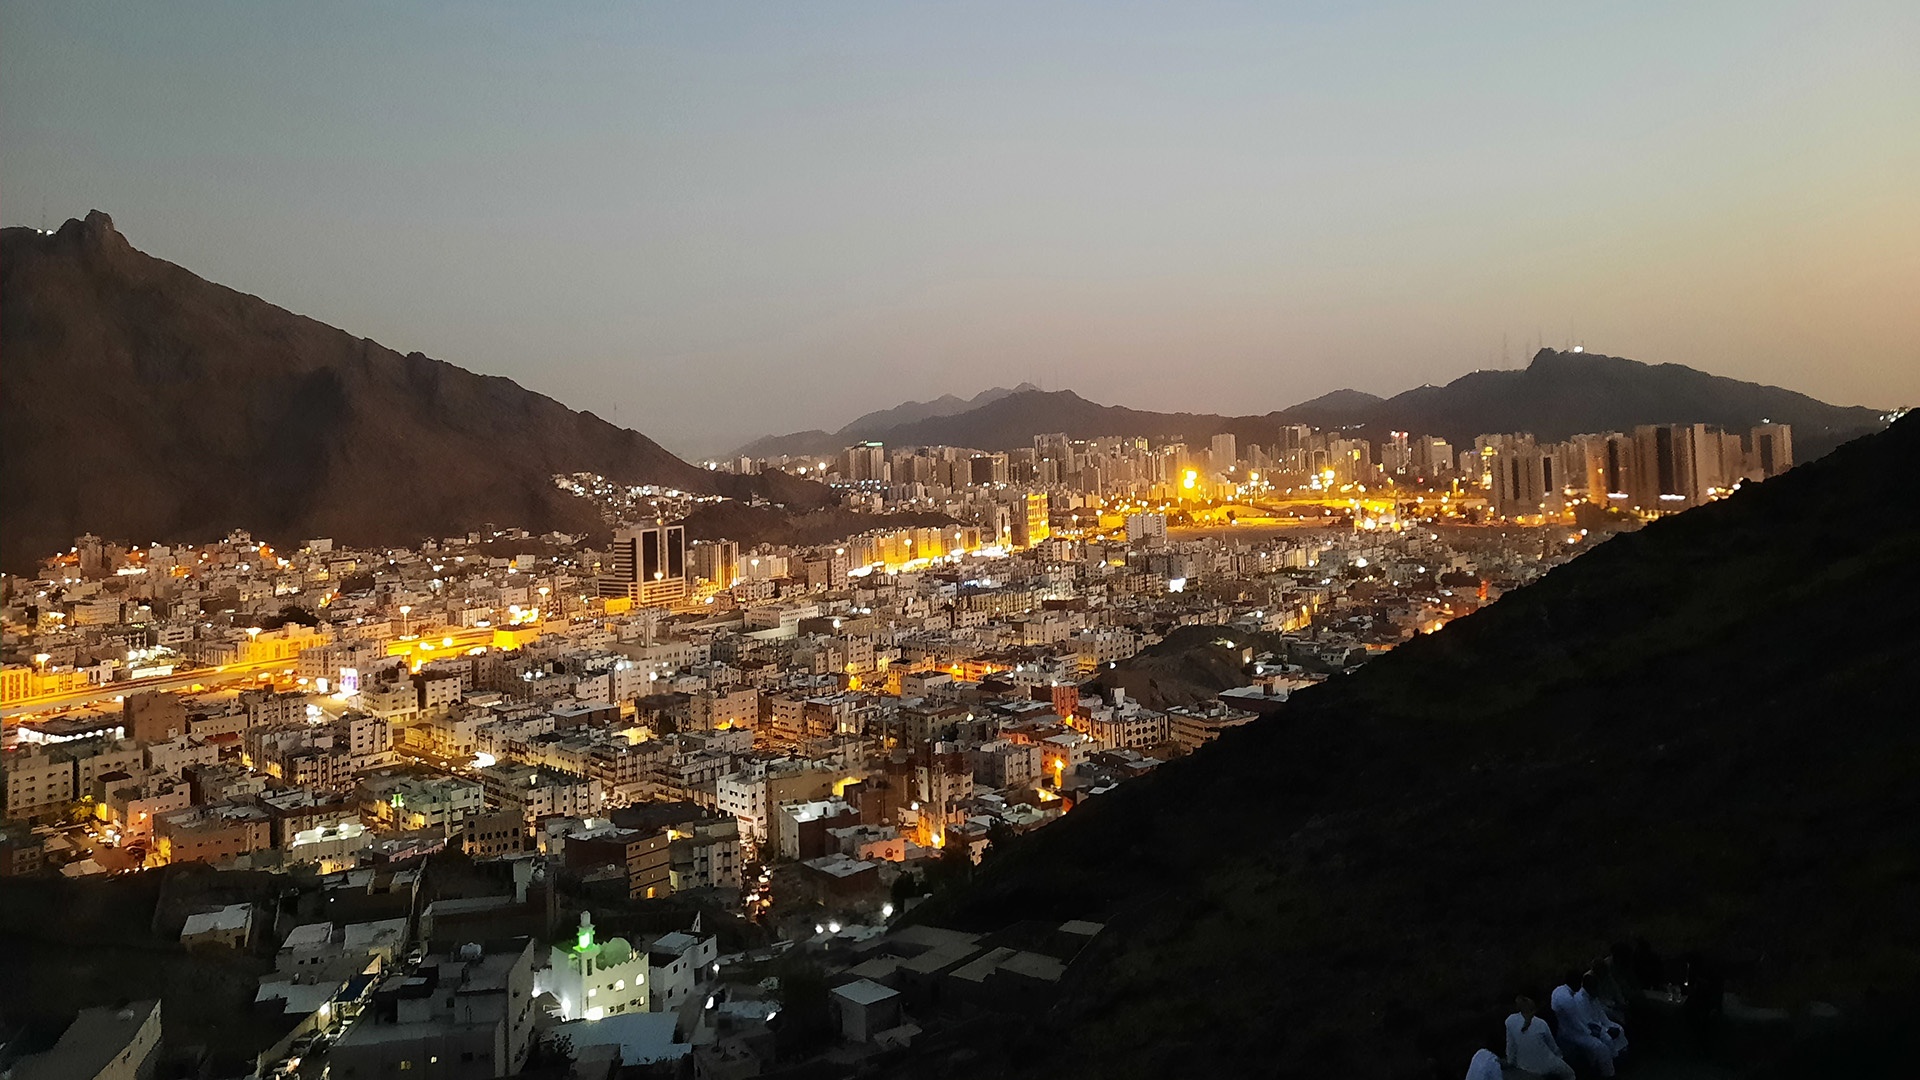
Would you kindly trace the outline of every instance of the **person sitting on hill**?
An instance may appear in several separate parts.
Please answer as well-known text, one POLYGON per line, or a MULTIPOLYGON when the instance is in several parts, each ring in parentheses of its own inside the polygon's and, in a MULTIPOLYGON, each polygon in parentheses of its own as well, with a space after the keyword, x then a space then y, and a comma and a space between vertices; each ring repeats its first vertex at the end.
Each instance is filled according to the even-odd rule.
POLYGON ((1608 1007, 1602 995, 1601 980, 1596 972, 1590 971, 1582 976, 1581 988, 1574 995, 1576 1005, 1584 1009, 1589 1019, 1590 1028, 1597 1026, 1601 1034, 1609 1043, 1616 1059, 1628 1049, 1628 1043, 1623 1027, 1608 1007))
POLYGON ((1508 1065, 1540 1076, 1563 1080, 1575 1080, 1575 1073, 1562 1056, 1557 1042, 1545 1019, 1537 1015, 1536 1003, 1530 998, 1523 995, 1516 998, 1516 1011, 1505 1020, 1507 1039, 1505 1061, 1508 1065))
POLYGON ((1599 981, 1597 996, 1610 1014, 1618 1016, 1643 1000, 1643 988, 1639 983, 1635 973, 1631 946, 1624 942, 1614 943, 1608 954, 1596 961, 1591 972, 1599 981))
POLYGON ((1551 993, 1550 1005, 1558 1027, 1560 1041, 1572 1056, 1591 1066, 1600 1077, 1610 1078, 1615 1075, 1615 1053, 1603 1027, 1594 1022, 1585 1005, 1575 997, 1583 978, 1577 973, 1571 975, 1551 993))

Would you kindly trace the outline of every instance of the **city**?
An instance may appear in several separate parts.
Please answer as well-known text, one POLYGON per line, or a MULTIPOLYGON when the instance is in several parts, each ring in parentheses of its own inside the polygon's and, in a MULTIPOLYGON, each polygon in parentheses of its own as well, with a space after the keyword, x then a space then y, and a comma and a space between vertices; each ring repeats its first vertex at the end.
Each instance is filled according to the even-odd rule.
POLYGON ((1908 1080, 1920 1047, 1920 731, 1908 704, 1920 635, 1920 199, 1920 4, 1555 5, 966 3, 237 5, 219 0, 0 0, 0 1069, 0 1080, 1617 1080, 1908 1080))
MULTIPOLYGON (((436 952, 533 929, 523 950, 454 960, 543 996, 531 1029, 563 1033, 577 1054, 603 1037, 697 1059, 704 1074, 792 1060, 793 1050, 755 1039, 786 999, 764 981, 789 950, 827 974, 859 977, 834 991, 840 1036, 814 1053, 874 1052, 953 1022, 948 1009, 870 975, 921 960, 941 987, 1017 987, 1009 1002, 1041 1001, 1099 926, 1064 924, 1049 948, 1000 956, 971 934, 891 923, 1003 844, 1285 705, 1288 696, 1495 601, 1620 530, 1718 498, 1791 467, 1791 431, 1779 424, 1737 435, 1688 424, 1539 445, 1528 435, 1486 435, 1456 454, 1443 440, 1396 433, 1382 446, 1297 425, 1243 451, 1225 434, 1200 451, 1126 435, 1083 441, 1050 434, 1011 454, 858 444, 831 461, 729 461, 728 469, 822 474, 864 529, 811 548, 688 537, 684 519, 718 500, 582 474, 554 480, 607 518, 612 545, 499 525, 407 549, 357 550, 320 538, 283 551, 239 531, 212 545, 136 545, 84 535, 33 578, 5 579, 6 815, 0 871, 88 878, 184 864, 291 874, 302 895, 413 885, 412 899, 364 922, 302 923, 289 931, 258 993, 287 1001, 278 1023, 258 1024, 257 1069, 351 1076, 475 1037, 474 1022, 432 1013, 385 1031, 385 989, 436 952), (592 919, 623 925, 644 902, 674 897, 684 928, 598 942, 592 919), (436 856, 451 851, 482 885, 442 886, 436 856), (1212 684, 1196 650, 1227 656, 1228 685, 1212 684), (940 514, 949 524, 888 528, 891 516, 940 514), (543 948, 578 922, 577 946, 543 948)), ((270 910, 257 900, 189 913, 181 941, 254 948, 270 910)), ((539 1042, 509 1014, 502 1058, 451 1076, 526 1065, 539 1042)))

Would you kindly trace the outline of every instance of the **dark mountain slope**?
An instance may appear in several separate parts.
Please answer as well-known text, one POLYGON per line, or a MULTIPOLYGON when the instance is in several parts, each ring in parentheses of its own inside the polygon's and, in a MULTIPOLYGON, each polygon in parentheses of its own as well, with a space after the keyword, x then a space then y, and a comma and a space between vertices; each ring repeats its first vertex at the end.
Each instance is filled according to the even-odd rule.
POLYGON ((0 404, 0 565, 20 570, 86 531, 138 541, 207 539, 239 526, 279 541, 327 534, 351 543, 404 542, 465 531, 486 521, 577 533, 600 528, 594 508, 555 489, 552 473, 580 471, 701 491, 818 502, 826 490, 799 481, 724 478, 683 462, 644 436, 566 408, 507 379, 478 375, 416 353, 405 356, 201 278, 134 249, 97 210, 48 236, 31 229, 9 228, 0 237, 0 352, 6 378, 0 404))
MULTIPOLYGON (((1099 917, 1110 927, 1072 972, 1060 1007, 994 1044, 994 1060, 967 1063, 975 1073, 1052 1071, 1067 1060, 1081 1076, 1242 1075, 1385 1077, 1420 1075, 1430 1053, 1457 1076, 1476 1045, 1492 1043, 1515 990, 1545 993, 1550 975, 1638 934, 1669 954, 1699 949, 1724 959, 1746 997, 1790 1007, 1818 998, 1859 1017, 1920 981, 1920 726, 1913 722, 1912 664, 1920 639, 1920 416, 1731 498, 1616 538, 1485 610, 1294 698, 1287 710, 1092 802, 987 861, 974 885, 917 912, 927 922, 987 929, 1025 918, 1099 917)), ((932 1054, 910 1063, 909 1072, 955 1075, 959 1063, 932 1054)))
POLYGON ((1741 432, 1766 420, 1793 425, 1797 456, 1804 461, 1820 456, 1842 441, 1879 427, 1879 415, 1870 408, 1832 406, 1794 391, 1717 376, 1676 364, 1651 365, 1618 357, 1542 349, 1524 371, 1476 371, 1441 387, 1423 387, 1401 393, 1355 416, 1374 430, 1405 430, 1439 434, 1460 445, 1479 433, 1529 431, 1542 439, 1558 441, 1579 433, 1630 429, 1638 424, 1706 423, 1741 432))
POLYGON ((864 432, 883 430, 902 424, 935 417, 953 415, 986 405, 1013 394, 1039 389, 1030 383, 1023 383, 1013 388, 993 387, 965 400, 951 393, 926 402, 910 401, 894 407, 868 413, 856 419, 841 429, 843 434, 858 435, 864 432))
POLYGON ((1012 395, 966 413, 928 419, 879 432, 871 436, 892 445, 950 445, 995 450, 1031 446, 1035 434, 1064 433, 1074 438, 1141 434, 1157 438, 1178 436, 1202 440, 1234 423, 1234 419, 1213 414, 1159 413, 1097 404, 1069 391, 1046 392, 1034 390, 1012 395))
POLYGON ((1831 406, 1796 392, 1712 375, 1679 365, 1654 365, 1613 357, 1542 350, 1524 371, 1477 371, 1441 387, 1425 386, 1384 399, 1353 390, 1336 391, 1277 412, 1254 416, 1152 412, 1100 405, 1068 391, 1016 393, 962 413, 916 421, 861 435, 899 446, 944 444, 993 450, 1030 446, 1034 435, 1061 431, 1076 438, 1116 435, 1181 436, 1191 444, 1203 444, 1215 433, 1230 432, 1243 443, 1271 444, 1281 423, 1350 428, 1356 436, 1379 440, 1390 430, 1439 435, 1461 447, 1480 434, 1530 431, 1543 440, 1560 440, 1575 434, 1621 430, 1652 423, 1708 423, 1742 433, 1766 420, 1793 424, 1796 458, 1810 461, 1850 438, 1881 427, 1880 414, 1869 408, 1831 406))
POLYGON ((1037 390, 1032 384, 1024 382, 1013 388, 993 387, 965 400, 951 393, 926 402, 910 401, 894 407, 864 414, 834 433, 817 429, 785 435, 763 437, 737 450, 735 455, 762 458, 805 455, 832 455, 879 432, 922 420, 967 412, 1014 394, 1037 390))

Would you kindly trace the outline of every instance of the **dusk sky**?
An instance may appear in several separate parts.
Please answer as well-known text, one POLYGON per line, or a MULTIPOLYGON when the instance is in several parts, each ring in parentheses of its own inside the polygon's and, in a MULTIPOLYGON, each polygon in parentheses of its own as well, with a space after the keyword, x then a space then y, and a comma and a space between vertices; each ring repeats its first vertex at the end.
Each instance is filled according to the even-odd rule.
POLYGON ((1525 359, 1538 339, 1787 386, 1841 404, 1920 405, 1920 3, 1266 4, 329 5, 8 3, 0 15, 0 217, 36 227, 102 208, 136 246, 214 280, 391 346, 505 376, 696 455, 724 451, 758 434, 839 425, 874 407, 1026 380, 1131 407, 1261 413, 1346 385, 1383 394, 1525 359))

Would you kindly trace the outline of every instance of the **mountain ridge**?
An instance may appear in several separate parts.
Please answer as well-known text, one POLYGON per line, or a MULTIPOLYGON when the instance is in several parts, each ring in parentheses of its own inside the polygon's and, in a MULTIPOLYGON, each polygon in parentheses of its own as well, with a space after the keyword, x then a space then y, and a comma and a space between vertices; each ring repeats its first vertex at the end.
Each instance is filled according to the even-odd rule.
POLYGON ((0 349, 4 350, 8 385, 0 404, 0 511, 9 525, 0 544, 0 565, 22 571, 85 531, 136 541, 206 541, 239 527, 280 543, 325 535, 356 544, 415 543, 423 537, 462 534, 488 521, 546 531, 597 534, 605 530, 592 504, 556 489, 552 474, 589 470, 625 482, 815 506, 832 501, 826 488, 792 477, 733 477, 692 466, 649 439, 496 376, 478 374, 415 352, 404 355, 141 252, 97 209, 49 234, 19 226, 0 231, 0 349))
MULTIPOLYGON (((908 422, 862 435, 894 446, 951 445, 994 451, 1030 446, 1033 436, 1060 431, 1076 439, 1131 434, 1203 442, 1218 433, 1232 433, 1242 444, 1274 442, 1277 427, 1286 423, 1346 429, 1353 435, 1378 440, 1390 431, 1438 435, 1460 449, 1480 434, 1527 431, 1549 441, 1655 423, 1709 423, 1740 432, 1769 420, 1793 424, 1796 454, 1802 461, 1819 456, 1843 441, 1881 427, 1881 413, 1867 407, 1830 405, 1803 393, 1711 374, 1677 364, 1648 364, 1622 357, 1541 349, 1525 369, 1472 371, 1442 386, 1424 385, 1385 398, 1352 389, 1337 390, 1277 411, 1247 417, 1208 413, 1164 413, 1098 404, 1070 390, 1016 392, 963 412, 908 422)), ((828 438, 808 451, 820 455, 842 449, 828 438)))
POLYGON ((817 429, 759 438, 733 452, 732 457, 770 457, 833 454, 867 438, 869 434, 918 421, 957 414, 979 408, 1014 394, 1038 390, 1031 382, 1022 382, 1013 388, 993 387, 965 400, 950 393, 929 401, 909 401, 893 407, 866 413, 833 432, 817 429))

